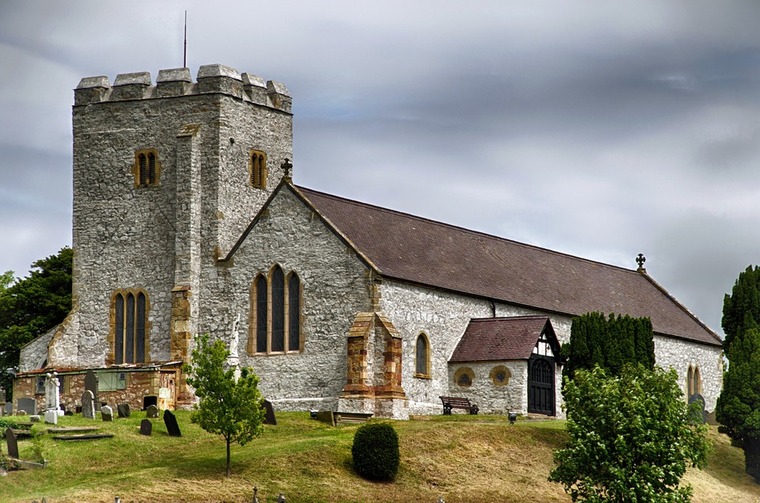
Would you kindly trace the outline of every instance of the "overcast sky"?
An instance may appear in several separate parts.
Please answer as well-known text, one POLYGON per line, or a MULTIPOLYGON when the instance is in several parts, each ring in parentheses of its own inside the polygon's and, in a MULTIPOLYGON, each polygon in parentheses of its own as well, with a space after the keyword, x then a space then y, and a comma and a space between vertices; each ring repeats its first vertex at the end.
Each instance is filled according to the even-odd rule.
POLYGON ((31 263, 71 244, 72 91, 82 77, 148 71, 154 79, 160 69, 182 67, 183 10, 188 9, 188 64, 195 79, 199 65, 219 63, 286 84, 294 100, 294 179, 297 184, 579 256, 634 269, 636 254, 645 253, 648 273, 719 334, 722 302, 741 270, 760 261, 760 2, 656 1, 376 1, 177 2, 33 1, 0 2, 0 270, 27 276, 31 263))

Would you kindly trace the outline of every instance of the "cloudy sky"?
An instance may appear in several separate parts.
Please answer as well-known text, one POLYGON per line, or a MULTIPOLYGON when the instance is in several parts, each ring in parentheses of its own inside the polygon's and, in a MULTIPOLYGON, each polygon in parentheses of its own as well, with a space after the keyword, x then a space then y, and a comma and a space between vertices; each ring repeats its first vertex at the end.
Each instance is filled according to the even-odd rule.
POLYGON ((294 99, 294 180, 301 185, 631 269, 639 252, 646 254, 648 272, 719 334, 722 299, 744 267, 760 261, 760 1, 557 1, 467 0, 214 2, 204 1, 127 2, 31 0, 0 3, 0 270, 27 276, 31 263, 71 244, 71 92, 82 77, 144 71, 181 67, 184 10, 188 10, 188 64, 194 77, 200 65, 219 63, 285 83, 294 99))

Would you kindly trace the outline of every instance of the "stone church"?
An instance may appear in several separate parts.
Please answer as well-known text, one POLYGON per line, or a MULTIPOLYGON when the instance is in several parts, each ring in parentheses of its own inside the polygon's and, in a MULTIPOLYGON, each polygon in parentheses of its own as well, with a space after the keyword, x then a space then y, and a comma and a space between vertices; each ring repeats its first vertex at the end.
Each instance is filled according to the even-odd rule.
POLYGON ((188 68, 160 70, 154 83, 149 72, 119 74, 112 85, 106 76, 83 78, 75 90, 73 113, 73 310, 63 323, 24 347, 13 397, 44 399, 44 375, 55 371, 61 383, 61 404, 68 409, 80 405, 87 371, 98 376, 99 400, 112 405, 125 402, 135 409, 154 404, 167 409, 191 407, 195 399, 181 368, 190 358, 195 334, 207 333, 228 343, 233 354, 229 363, 250 366, 260 377, 260 389, 278 410, 327 410, 371 413, 381 417, 406 418, 411 414, 441 414, 441 396, 467 397, 483 412, 561 415, 559 346, 569 340, 572 317, 593 311, 652 318, 657 364, 676 369, 685 395, 700 393, 713 411, 722 381, 721 340, 645 272, 641 255, 637 269, 626 269, 548 250, 312 190, 292 183, 292 100, 285 85, 220 65, 201 66, 194 82, 188 68))

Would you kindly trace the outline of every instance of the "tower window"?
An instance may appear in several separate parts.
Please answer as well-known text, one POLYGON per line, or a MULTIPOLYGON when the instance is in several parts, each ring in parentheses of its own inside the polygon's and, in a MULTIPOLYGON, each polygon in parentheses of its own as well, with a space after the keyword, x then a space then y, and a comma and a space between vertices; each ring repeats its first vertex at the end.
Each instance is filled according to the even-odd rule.
POLYGON ((141 363, 146 361, 147 347, 147 336, 149 332, 148 311, 149 307, 147 295, 142 291, 135 291, 127 290, 115 292, 112 301, 112 361, 117 364, 126 363, 141 363))
POLYGON ((135 152, 135 163, 133 169, 136 187, 144 187, 158 184, 160 171, 160 164, 158 160, 158 154, 156 149, 143 149, 135 152))
POLYGON ((251 150, 249 154, 249 180, 252 187, 256 188, 265 189, 267 180, 266 154, 264 152, 257 150, 251 150))

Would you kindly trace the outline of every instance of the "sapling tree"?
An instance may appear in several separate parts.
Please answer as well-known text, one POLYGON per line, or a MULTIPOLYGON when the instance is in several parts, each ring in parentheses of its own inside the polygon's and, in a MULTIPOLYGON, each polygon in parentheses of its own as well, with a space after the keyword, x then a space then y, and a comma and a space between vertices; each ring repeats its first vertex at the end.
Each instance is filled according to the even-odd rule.
POLYGON ((230 353, 222 340, 209 341, 208 334, 197 337, 195 348, 192 352, 192 362, 183 369, 189 376, 186 381, 195 388, 195 393, 199 401, 191 415, 191 421, 210 433, 221 435, 226 441, 226 474, 229 478, 231 471, 231 444, 236 443, 243 446, 262 433, 265 412, 263 406, 263 398, 258 388, 258 378, 251 368, 242 368, 236 381, 235 368, 225 368, 230 353))
POLYGON ((692 488, 678 486, 688 464, 701 467, 706 460, 708 445, 705 435, 706 426, 693 420, 677 382, 677 372, 628 364, 622 367, 618 375, 612 375, 598 366, 590 371, 579 369, 565 387, 565 403, 567 414, 567 430, 570 436, 569 445, 555 453, 556 468, 551 472, 549 480, 561 483, 573 500, 599 503, 608 501, 689 502, 692 488))

